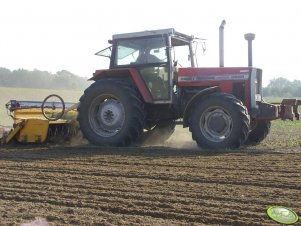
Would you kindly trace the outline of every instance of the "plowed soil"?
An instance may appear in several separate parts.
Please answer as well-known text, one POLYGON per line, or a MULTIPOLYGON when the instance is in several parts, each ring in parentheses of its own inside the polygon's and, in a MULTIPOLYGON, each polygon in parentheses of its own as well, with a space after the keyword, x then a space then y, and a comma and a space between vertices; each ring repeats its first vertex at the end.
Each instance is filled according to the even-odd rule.
POLYGON ((20 146, 0 147, 0 225, 19 225, 23 223, 32 221, 36 218, 43 218, 51 225, 278 225, 267 217, 266 212, 267 208, 272 205, 283 205, 291 208, 301 215, 301 147, 273 150, 260 147, 244 147, 235 151, 206 151, 195 148, 142 147, 120 148, 103 148, 87 145, 73 146, 20 146))

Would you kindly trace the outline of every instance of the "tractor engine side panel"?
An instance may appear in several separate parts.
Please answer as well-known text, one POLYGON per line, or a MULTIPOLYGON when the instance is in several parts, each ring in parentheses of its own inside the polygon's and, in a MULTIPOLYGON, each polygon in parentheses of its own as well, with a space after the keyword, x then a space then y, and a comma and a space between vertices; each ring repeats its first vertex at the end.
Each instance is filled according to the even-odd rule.
POLYGON ((222 93, 223 92, 232 94, 242 101, 247 108, 251 108, 250 86, 251 68, 179 68, 177 75, 178 75, 178 86, 188 91, 197 90, 202 90, 202 89, 214 86, 219 86, 222 93))

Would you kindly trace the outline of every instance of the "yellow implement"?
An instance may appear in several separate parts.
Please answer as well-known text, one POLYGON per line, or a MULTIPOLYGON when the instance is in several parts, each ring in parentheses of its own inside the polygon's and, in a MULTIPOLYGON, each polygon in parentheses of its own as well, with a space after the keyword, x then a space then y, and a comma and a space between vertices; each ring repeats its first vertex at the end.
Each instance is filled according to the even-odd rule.
POLYGON ((49 124, 47 120, 35 119, 26 119, 24 125, 20 131, 17 137, 16 137, 18 142, 23 143, 40 143, 45 142, 46 138, 47 138, 48 128, 49 124))
POLYGON ((4 136, 1 143, 4 144, 9 143, 21 129, 24 125, 25 124, 25 120, 23 121, 22 121, 18 124, 16 126, 13 131, 12 129, 11 131, 5 138, 4 136))
MULTIPOLYGON (((63 118, 53 120, 49 120, 50 114, 55 116, 61 114, 62 110, 61 103, 57 103, 51 102, 52 106, 56 105, 56 107, 50 109, 45 107, 45 109, 41 108, 41 106, 44 106, 45 102, 31 101, 21 101, 11 100, 6 106, 10 114, 14 121, 13 128, 6 136, 2 137, 1 143, 6 144, 13 140, 17 141, 19 143, 42 143, 48 140, 55 140, 55 137, 63 138, 64 139, 69 137, 69 135, 74 135, 77 131, 76 125, 74 125, 74 119, 76 116, 76 111, 74 111, 78 104, 67 103, 67 110, 62 114, 63 118)), ((65 107, 65 103, 63 103, 64 109, 65 107)))
POLYGON ((8 136, 3 139, 3 143, 5 144, 10 142, 15 137, 17 141, 21 143, 41 143, 46 141, 48 131, 49 123, 47 120, 40 119, 36 119, 30 118, 32 119, 22 119, 8 135, 8 136))

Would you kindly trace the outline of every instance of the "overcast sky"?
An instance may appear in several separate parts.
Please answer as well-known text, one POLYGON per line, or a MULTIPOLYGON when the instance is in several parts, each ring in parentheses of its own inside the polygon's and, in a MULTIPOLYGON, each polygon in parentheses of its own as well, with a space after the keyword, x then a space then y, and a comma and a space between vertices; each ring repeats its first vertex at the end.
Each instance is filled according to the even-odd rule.
POLYGON ((112 34, 156 29, 173 28, 183 33, 191 34, 208 39, 205 56, 200 49, 198 61, 200 66, 206 67, 218 66, 218 27, 224 18, 227 23, 225 29, 225 66, 247 66, 247 43, 244 39, 244 34, 251 32, 257 34, 253 46, 253 65, 263 69, 264 82, 265 86, 270 79, 282 76, 290 80, 301 79, 301 68, 300 64, 301 56, 301 33, 300 29, 301 17, 300 0, 254 0, 250 1, 242 0, 172 0, 151 0, 145 1, 121 0, 3 0, 0 3, 0 67, 5 67, 12 70, 20 68, 31 70, 35 69, 44 70, 54 73, 60 70, 65 69, 79 76, 90 77, 95 69, 108 68, 108 62, 93 53, 108 46, 107 40, 111 38, 112 34))

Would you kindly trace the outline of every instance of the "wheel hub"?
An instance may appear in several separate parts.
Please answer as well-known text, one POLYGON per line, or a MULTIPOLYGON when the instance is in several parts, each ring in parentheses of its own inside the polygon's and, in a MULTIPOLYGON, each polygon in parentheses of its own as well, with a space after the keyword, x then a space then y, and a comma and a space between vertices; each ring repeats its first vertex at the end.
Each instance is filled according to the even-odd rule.
POLYGON ((225 120, 222 116, 221 114, 215 114, 211 116, 208 120, 208 124, 210 128, 211 128, 218 133, 220 133, 226 128, 227 124, 225 120))
POLYGON ((111 137, 117 134, 121 129, 124 123, 125 119, 125 110, 123 104, 119 100, 112 96, 105 95, 100 96, 92 102, 91 107, 89 111, 89 118, 90 124, 95 133, 96 133, 103 137, 111 137))
POLYGON ((231 133, 232 129, 232 119, 229 115, 229 113, 222 109, 216 108, 210 108, 202 114, 200 122, 200 127, 201 131, 206 138, 214 142, 220 142, 227 138, 231 133))
POLYGON ((99 105, 99 107, 97 117, 98 120, 103 127, 108 130, 114 130, 120 128, 123 122, 124 118, 123 116, 125 115, 123 113, 124 111, 122 106, 118 101, 114 100, 106 100, 106 101, 99 105))

